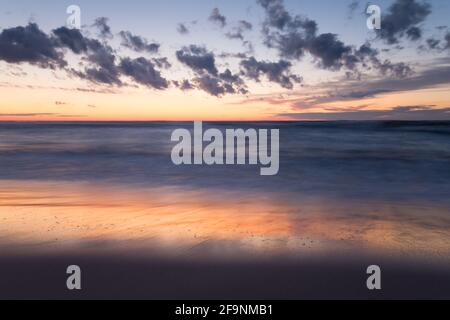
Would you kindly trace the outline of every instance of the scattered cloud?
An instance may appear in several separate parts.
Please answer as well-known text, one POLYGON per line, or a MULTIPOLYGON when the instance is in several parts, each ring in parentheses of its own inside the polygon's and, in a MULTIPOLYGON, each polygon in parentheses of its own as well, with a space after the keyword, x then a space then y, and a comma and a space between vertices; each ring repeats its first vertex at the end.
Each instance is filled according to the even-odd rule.
POLYGON ((178 34, 179 33, 183 35, 186 35, 190 33, 190 31, 184 23, 179 23, 177 27, 178 34))
POLYGON ((181 49, 176 52, 176 55, 179 61, 189 67, 197 73, 201 73, 206 72, 212 75, 217 75, 218 71, 216 67, 214 54, 212 52, 208 52, 205 47, 198 46, 194 45, 190 45, 181 49))
POLYGON ((10 114, 6 114, 0 113, 0 117, 33 117, 48 116, 52 116, 57 115, 59 114, 53 113, 28 113, 10 114))
POLYGON ((145 52, 153 54, 158 52, 160 47, 160 44, 156 43, 149 43, 145 38, 138 36, 132 34, 131 32, 127 31, 122 31, 118 34, 121 36, 122 40, 121 44, 125 47, 135 51, 138 52, 145 52))
POLYGON ((65 67, 67 63, 64 59, 62 54, 56 50, 55 41, 49 36, 39 29, 38 25, 34 23, 31 23, 24 27, 20 26, 3 30, 0 34, 0 59, 9 63, 27 63, 44 68, 56 69, 65 67))
POLYGON ((244 41, 244 33, 248 31, 252 30, 253 26, 250 22, 243 20, 239 21, 239 22, 237 27, 233 28, 233 30, 225 34, 227 38, 232 39, 238 39, 242 41, 244 41))
POLYGON ((374 69, 384 73, 390 70, 395 73, 404 76, 410 73, 406 64, 396 65, 387 60, 382 62, 379 56, 378 50, 372 49, 369 43, 358 48, 354 46, 348 45, 341 41, 336 34, 330 33, 318 33, 319 28, 317 22, 306 17, 300 16, 293 16, 285 9, 283 0, 257 0, 259 4, 263 7, 266 16, 263 25, 263 34, 266 47, 277 49, 282 58, 290 60, 301 60, 308 52, 316 61, 317 66, 323 69, 334 71, 340 70, 344 68, 352 72, 359 73, 363 70, 374 69))
POLYGON ((274 62, 258 61, 253 57, 249 58, 249 59, 241 61, 241 66, 243 70, 242 74, 249 78, 259 82, 262 75, 266 76, 269 81, 277 83, 284 88, 288 89, 292 89, 294 87, 293 83, 301 83, 302 81, 301 77, 294 75, 290 73, 290 69, 292 65, 289 61, 281 60, 278 62, 274 62))
POLYGON ((389 44, 397 44, 401 39, 405 37, 415 41, 421 38, 422 34, 422 30, 420 25, 431 13, 431 5, 427 2, 419 2, 415 0, 396 0, 389 8, 387 13, 382 18, 382 28, 377 32, 379 37, 389 44))
POLYGON ((353 0, 348 6, 348 18, 351 19, 352 19, 356 11, 359 7, 360 3, 358 0, 353 0))
POLYGON ((438 119, 443 120, 450 120, 450 108, 435 108, 432 106, 400 106, 387 110, 360 110, 352 111, 334 112, 312 113, 294 113, 290 114, 286 113, 277 115, 280 117, 287 117, 292 119, 301 120, 337 121, 354 121, 377 120, 407 120, 411 121, 420 120, 422 121, 427 120, 434 120, 438 119))
POLYGON ((219 9, 218 8, 214 8, 211 13, 209 19, 211 21, 214 23, 218 24, 221 28, 225 27, 227 24, 227 20, 225 16, 221 14, 219 9))
POLYGON ((160 72, 155 69, 155 65, 150 61, 142 57, 135 59, 126 58, 121 61, 119 68, 123 74, 129 76, 138 83, 157 89, 164 89, 168 87, 168 81, 162 77, 160 72))
POLYGON ((100 17, 96 19, 93 25, 95 27, 99 30, 99 36, 104 39, 109 39, 113 38, 113 34, 112 34, 110 26, 108 24, 109 19, 105 17, 100 17))

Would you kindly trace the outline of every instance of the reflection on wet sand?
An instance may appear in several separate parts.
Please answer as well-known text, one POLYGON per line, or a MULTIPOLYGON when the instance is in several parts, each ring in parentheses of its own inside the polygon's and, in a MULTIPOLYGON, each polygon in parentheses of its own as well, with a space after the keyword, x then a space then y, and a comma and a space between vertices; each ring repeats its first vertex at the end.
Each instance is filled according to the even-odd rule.
POLYGON ((85 183, 36 182, 2 181, 0 185, 0 246, 3 251, 45 251, 75 249, 88 251, 143 248, 156 249, 165 254, 202 253, 232 256, 241 253, 272 254, 285 253, 296 255, 333 251, 338 249, 390 251, 413 255, 424 255, 447 260, 450 244, 450 219, 446 208, 386 203, 344 203, 335 200, 315 199, 283 194, 253 194, 224 191, 219 194, 199 189, 194 191, 177 188, 158 188, 104 185, 85 183))

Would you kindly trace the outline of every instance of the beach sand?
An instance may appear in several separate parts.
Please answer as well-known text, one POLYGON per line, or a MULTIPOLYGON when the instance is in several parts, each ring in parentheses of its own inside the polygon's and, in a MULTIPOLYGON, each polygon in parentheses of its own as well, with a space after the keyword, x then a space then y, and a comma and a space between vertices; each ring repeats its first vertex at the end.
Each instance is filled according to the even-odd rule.
POLYGON ((418 203, 364 202, 302 197, 284 193, 253 194, 224 190, 220 192, 197 188, 193 190, 171 187, 161 188, 133 185, 2 180, 0 191, 0 298, 68 298, 233 299, 367 298, 450 298, 450 234, 447 208, 418 203), (66 267, 73 264, 81 266, 83 273, 83 291, 74 293, 65 289, 66 267), (381 266, 383 273, 383 290, 374 293, 366 289, 366 268, 373 264, 381 266))

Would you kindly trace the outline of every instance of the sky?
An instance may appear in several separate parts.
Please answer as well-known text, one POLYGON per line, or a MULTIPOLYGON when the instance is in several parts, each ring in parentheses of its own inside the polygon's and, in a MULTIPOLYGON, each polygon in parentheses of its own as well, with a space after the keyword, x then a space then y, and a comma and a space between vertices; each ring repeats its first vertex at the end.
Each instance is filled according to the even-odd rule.
POLYGON ((446 0, 377 0, 369 2, 381 8, 381 30, 372 30, 367 27, 367 1, 341 0, 243 0, 239 1, 175 0, 79 1, 28 0, 0 1, 0 121, 75 121, 258 120, 450 120, 450 2, 446 0), (77 5, 80 9, 80 28, 67 23, 69 5, 77 5))

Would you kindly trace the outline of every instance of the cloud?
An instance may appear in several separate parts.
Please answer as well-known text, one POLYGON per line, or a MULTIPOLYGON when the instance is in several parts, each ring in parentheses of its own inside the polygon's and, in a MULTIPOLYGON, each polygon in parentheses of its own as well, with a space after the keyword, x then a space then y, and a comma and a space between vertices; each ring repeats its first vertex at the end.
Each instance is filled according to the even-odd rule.
POLYGON ((206 50, 206 48, 194 45, 192 45, 183 48, 177 51, 176 54, 178 60, 189 67, 197 73, 201 73, 206 72, 212 75, 217 75, 218 71, 215 64, 215 58, 213 53, 206 50))
POLYGON ((325 33, 327 34, 322 34, 316 37, 312 38, 308 45, 308 49, 310 53, 314 56, 320 60, 320 66, 326 69, 340 69, 345 63, 345 58, 351 54, 352 50, 351 46, 347 46, 342 42, 337 39, 337 35, 329 33, 325 33))
POLYGON ((52 31, 55 36, 56 36, 59 46, 63 47, 67 47, 76 54, 86 53, 89 47, 89 40, 84 37, 81 33, 79 29, 69 28, 65 27, 61 27, 52 31))
POLYGON ((201 76, 196 78, 195 81, 200 89, 201 89, 210 94, 214 96, 220 96, 226 93, 235 93, 235 91, 231 88, 233 87, 229 85, 225 87, 221 81, 217 77, 213 77, 207 74, 201 76))
POLYGON ((189 30, 184 23, 179 23, 177 27, 177 30, 180 34, 185 35, 189 34, 190 32, 189 30))
POLYGON ((92 65, 92 67, 88 67, 85 71, 84 77, 94 82, 108 84, 122 85, 120 78, 120 73, 115 63, 116 57, 113 49, 109 45, 103 44, 96 40, 90 40, 90 51, 87 58, 92 65))
POLYGON ((172 66, 171 64, 166 57, 160 57, 158 58, 153 58, 152 61, 158 68, 164 69, 168 69, 172 66))
POLYGON ((111 28, 109 27, 108 22, 109 19, 105 17, 100 17, 96 19, 93 25, 95 27, 99 30, 99 34, 101 38, 105 39, 109 39, 113 38, 112 31, 111 33, 111 28))
POLYGON ((248 31, 252 30, 253 26, 250 22, 244 20, 240 20, 242 21, 239 21, 238 26, 233 29, 232 31, 228 32, 225 34, 227 38, 232 39, 239 39, 243 41, 244 41, 244 34, 247 30, 248 31))
POLYGON ((148 42, 145 38, 138 36, 132 34, 131 32, 127 31, 122 31, 118 34, 121 36, 122 40, 121 44, 125 47, 135 51, 138 52, 157 53, 160 47, 160 44, 156 43, 148 43, 148 42))
POLYGON ((221 14, 218 8, 214 8, 211 13, 209 20, 217 24, 222 28, 226 26, 227 22, 227 20, 225 16, 221 14))
MULTIPOLYGON (((124 85, 120 79, 122 74, 130 77, 137 82, 144 85, 158 89, 167 88, 168 83, 155 68, 169 68, 170 64, 165 57, 155 58, 150 61, 143 58, 133 59, 125 58, 121 60, 120 66, 115 65, 117 58, 115 52, 110 46, 95 39, 91 39, 84 36, 78 30, 62 27, 53 31, 54 34, 57 38, 59 45, 67 47, 77 54, 86 54, 84 59, 89 64, 84 71, 72 71, 73 74, 96 83, 100 83, 112 85, 124 85)), ((160 45, 156 44, 149 44, 146 39, 134 35, 126 31, 122 31, 120 34, 122 38, 122 45, 138 52, 143 51, 153 53, 157 51, 160 45)))
MULTIPOLYGON (((435 50, 439 52, 443 52, 450 49, 450 32, 447 32, 441 40, 434 38, 433 37, 426 40, 427 47, 431 50, 435 50)), ((426 48, 422 45, 419 49, 425 50, 426 48)))
POLYGON ((414 41, 421 38, 422 32, 420 25, 431 13, 431 5, 426 2, 418 2, 415 0, 397 0, 389 7, 387 15, 382 16, 382 28, 377 32, 379 37, 389 44, 397 44, 401 38, 406 37, 414 41))
POLYGON ((291 22, 292 18, 291 16, 285 8, 282 0, 256 0, 265 10, 267 15, 267 21, 265 22, 267 26, 273 27, 281 30, 289 23, 291 22))
POLYGON ((214 53, 210 52, 204 47, 193 45, 191 45, 176 52, 176 56, 180 62, 186 65, 196 73, 196 77, 191 81, 194 83, 195 87, 204 91, 211 95, 219 97, 226 94, 244 94, 248 92, 245 83, 239 76, 234 74, 228 69, 221 73, 220 73, 216 66, 214 53))
POLYGON ((290 60, 301 60, 307 52, 316 60, 316 64, 321 68, 334 71, 340 70, 345 68, 357 74, 369 69, 384 73, 389 72, 403 77, 409 75, 411 70, 404 64, 394 64, 388 60, 382 61, 379 57, 379 52, 371 48, 369 43, 360 47, 350 46, 341 41, 336 34, 330 33, 326 33, 318 34, 318 24, 313 20, 306 17, 298 16, 293 16, 285 9, 283 0, 258 0, 258 3, 264 8, 266 16, 263 25, 264 42, 267 47, 277 49, 282 58, 290 60))
POLYGON ((154 64, 150 61, 142 57, 135 59, 126 58, 122 59, 119 67, 123 74, 128 76, 137 82, 144 85, 158 89, 166 89, 168 86, 168 81, 162 77, 160 72, 156 70, 154 64))
POLYGON ((58 46, 70 48, 74 54, 84 54, 84 60, 89 64, 84 71, 76 71, 72 69, 70 73, 82 78, 97 83, 121 85, 120 74, 115 64, 116 58, 114 50, 110 46, 95 39, 88 38, 81 34, 79 30, 63 27, 53 30, 58 46))
POLYGON ((195 88, 194 87, 190 82, 191 81, 184 79, 186 80, 178 81, 177 80, 173 81, 173 83, 176 87, 183 91, 191 90, 195 88))
POLYGON ((428 48, 433 50, 434 49, 438 49, 439 47, 439 45, 441 41, 437 39, 431 38, 430 38, 426 40, 428 47, 428 48))
POLYGON ((292 106, 299 109, 321 106, 327 103, 334 103, 338 102, 358 100, 375 97, 382 94, 419 90, 433 88, 450 85, 450 66, 445 64, 438 64, 412 76, 406 79, 386 78, 362 81, 360 80, 331 82, 321 84, 321 90, 326 87, 326 94, 317 94, 317 88, 310 88, 310 97, 299 97, 297 101, 293 101, 292 106))
MULTIPOLYGON (((171 65, 167 58, 161 57, 146 59, 142 57, 135 59, 125 57, 120 59, 116 52, 107 42, 87 37, 79 30, 62 27, 55 29, 48 35, 39 29, 36 24, 30 24, 25 27, 19 27, 3 30, 0 36, 0 59, 12 63, 26 62, 44 68, 54 68, 58 67, 68 72, 69 76, 74 76, 98 84, 123 86, 122 77, 127 76, 137 83, 160 90, 168 88, 169 82, 163 77, 158 69, 169 69, 171 65), (64 59, 65 49, 81 57, 78 69, 68 67, 64 59)), ((155 52, 156 46, 149 43, 144 39, 125 31, 121 33, 123 44, 137 51, 155 52)), ((96 24, 101 25, 106 25, 106 19, 97 19, 96 24)), ((106 32, 110 29, 104 28, 106 32)))
POLYGON ((256 81, 260 81, 260 77, 263 75, 266 76, 269 81, 277 83, 284 88, 289 89, 293 88, 293 83, 301 83, 302 79, 299 77, 290 73, 290 69, 292 65, 290 62, 284 60, 274 63, 275 62, 257 61, 253 56, 251 58, 241 61, 242 73, 245 76, 256 81))
POLYGON ((46 116, 50 116, 57 115, 59 114, 53 113, 31 113, 13 114, 1 114, 0 112, 0 117, 33 117, 46 116))
POLYGON ((194 79, 194 81, 197 85, 197 87, 203 90, 211 95, 219 97, 228 94, 244 94, 248 93, 244 83, 238 76, 233 76, 228 69, 223 75, 222 73, 219 77, 215 77, 208 74, 204 74, 194 79))
POLYGON ((56 50, 55 40, 39 29, 38 25, 34 23, 31 23, 24 27, 20 26, 3 30, 0 34, 0 59, 9 63, 27 63, 44 68, 49 68, 53 69, 66 67, 67 63, 64 59, 62 54, 56 50))
POLYGON ((351 19, 352 19, 355 12, 359 7, 359 3, 360 4, 358 0, 353 0, 348 6, 348 18, 351 19))
POLYGON ((420 121, 429 120, 450 120, 450 108, 435 108, 432 106, 400 106, 387 110, 360 110, 352 111, 334 112, 312 113, 279 114, 280 117, 288 117, 292 119, 303 120, 339 121, 353 121, 376 120, 406 120, 413 121, 422 120, 420 121))

